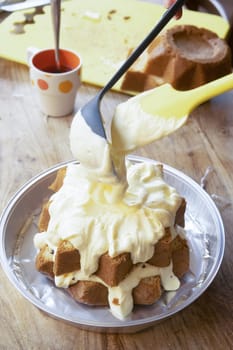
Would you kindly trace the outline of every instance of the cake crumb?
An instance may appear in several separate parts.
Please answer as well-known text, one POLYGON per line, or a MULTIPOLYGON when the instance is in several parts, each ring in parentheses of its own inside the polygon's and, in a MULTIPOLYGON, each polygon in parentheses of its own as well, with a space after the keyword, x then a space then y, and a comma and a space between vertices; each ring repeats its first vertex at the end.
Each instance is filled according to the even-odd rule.
POLYGON ((118 298, 114 298, 112 301, 113 304, 116 305, 120 305, 119 300, 118 298))

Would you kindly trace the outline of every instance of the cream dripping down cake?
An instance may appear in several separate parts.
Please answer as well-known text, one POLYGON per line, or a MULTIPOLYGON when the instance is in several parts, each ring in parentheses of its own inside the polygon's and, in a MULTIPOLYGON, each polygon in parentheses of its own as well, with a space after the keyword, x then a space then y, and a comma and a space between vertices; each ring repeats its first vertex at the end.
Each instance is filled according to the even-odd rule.
POLYGON ((166 183, 163 177, 163 165, 150 162, 134 163, 128 160, 126 155, 137 148, 162 137, 175 130, 185 122, 187 115, 181 120, 165 120, 145 113, 140 106, 140 99, 136 96, 117 106, 111 125, 111 143, 92 132, 79 111, 73 119, 70 132, 70 140, 71 150, 78 163, 71 163, 59 171, 55 180, 50 187, 54 192, 42 209, 39 223, 39 231, 34 238, 34 243, 38 251, 36 258, 36 266, 38 270, 54 280, 56 286, 67 290, 74 299, 81 303, 98 306, 107 306, 115 317, 123 319, 131 314, 135 305, 149 305, 155 303, 165 291, 174 291, 180 288, 180 279, 189 269, 189 250, 184 227, 185 201, 174 188, 166 183))

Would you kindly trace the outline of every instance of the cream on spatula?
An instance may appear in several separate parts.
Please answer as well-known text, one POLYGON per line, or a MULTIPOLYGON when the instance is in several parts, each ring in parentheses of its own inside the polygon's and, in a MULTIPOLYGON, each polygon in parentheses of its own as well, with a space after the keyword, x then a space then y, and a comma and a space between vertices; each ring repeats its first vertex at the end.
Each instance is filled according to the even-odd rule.
POLYGON ((186 91, 176 91, 171 85, 167 84, 142 93, 118 105, 112 121, 111 131, 112 143, 112 157, 117 173, 123 179, 125 175, 125 167, 124 156, 137 148, 159 139, 172 133, 182 126, 187 120, 192 110, 200 104, 215 96, 232 89, 233 87, 233 73, 223 77, 194 89, 186 91))
POLYGON ((111 145, 105 143, 102 147, 103 138, 93 133, 91 129, 82 121, 78 114, 74 119, 71 130, 71 148, 73 153, 77 159, 83 159, 82 163, 90 173, 92 172, 95 177, 109 183, 116 180, 115 175, 112 171, 112 159, 116 171, 120 179, 124 179, 126 175, 125 168, 125 156, 137 148, 143 146, 159 139, 172 133, 182 126, 187 120, 192 110, 200 104, 215 96, 232 89, 233 87, 233 73, 223 77, 194 89, 185 91, 178 91, 173 88, 168 83, 161 86, 137 95, 118 105, 112 120, 111 131, 111 145))
POLYGON ((211 98, 227 91, 233 89, 233 73, 223 77, 194 89, 185 91, 181 91, 175 90, 170 84, 165 84, 161 86, 134 96, 125 102, 118 105, 112 123, 112 128, 111 132, 113 149, 118 152, 129 152, 137 148, 159 139, 173 132, 182 126, 187 120, 192 110, 200 104, 211 98), (127 130, 124 134, 121 130, 127 130))

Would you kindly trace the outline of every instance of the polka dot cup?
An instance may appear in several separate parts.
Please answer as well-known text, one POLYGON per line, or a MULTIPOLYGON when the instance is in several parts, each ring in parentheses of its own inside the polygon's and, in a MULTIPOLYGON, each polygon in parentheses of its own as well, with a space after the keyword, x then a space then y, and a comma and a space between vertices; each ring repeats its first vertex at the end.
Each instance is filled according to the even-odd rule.
POLYGON ((74 109, 76 95, 81 83, 81 67, 82 63, 79 55, 73 51, 65 49, 60 49, 60 60, 61 66, 59 72, 56 67, 55 56, 55 51, 52 49, 40 50, 29 48, 28 51, 31 83, 35 89, 40 109, 46 115, 54 117, 60 117, 68 115, 72 113, 74 109))

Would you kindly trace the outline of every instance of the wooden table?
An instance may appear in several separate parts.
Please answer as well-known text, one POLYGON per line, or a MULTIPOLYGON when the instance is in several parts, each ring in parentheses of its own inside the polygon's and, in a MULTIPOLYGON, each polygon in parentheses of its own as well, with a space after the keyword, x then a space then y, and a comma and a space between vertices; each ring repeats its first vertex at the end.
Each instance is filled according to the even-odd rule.
MULTIPOLYGON (((0 349, 14 350, 21 349, 27 350, 34 349, 106 349, 110 350, 125 349, 145 349, 149 350, 162 349, 217 349, 233 349, 233 255, 232 251, 233 243, 232 229, 233 225, 233 106, 233 90, 198 107, 191 115, 186 125, 172 135, 139 150, 136 154, 159 160, 182 171, 200 183, 207 169, 211 170, 206 179, 206 191, 212 195, 221 213, 225 227, 226 241, 225 255, 219 272, 207 291, 196 301, 188 307, 171 318, 136 334, 109 334, 89 332, 49 317, 40 311, 24 298, 20 294, 10 283, 2 269, 0 271, 0 349)), ((28 68, 0 58, 0 212, 2 210, 15 191, 28 180, 39 172, 55 164, 72 159, 68 139, 70 124, 73 116, 62 118, 46 118, 38 109, 29 81, 28 68)), ((128 96, 110 92, 104 99, 102 106, 106 116, 111 115, 116 104, 128 98, 128 96)), ((76 110, 96 92, 96 88, 82 85, 76 100, 76 110)))

